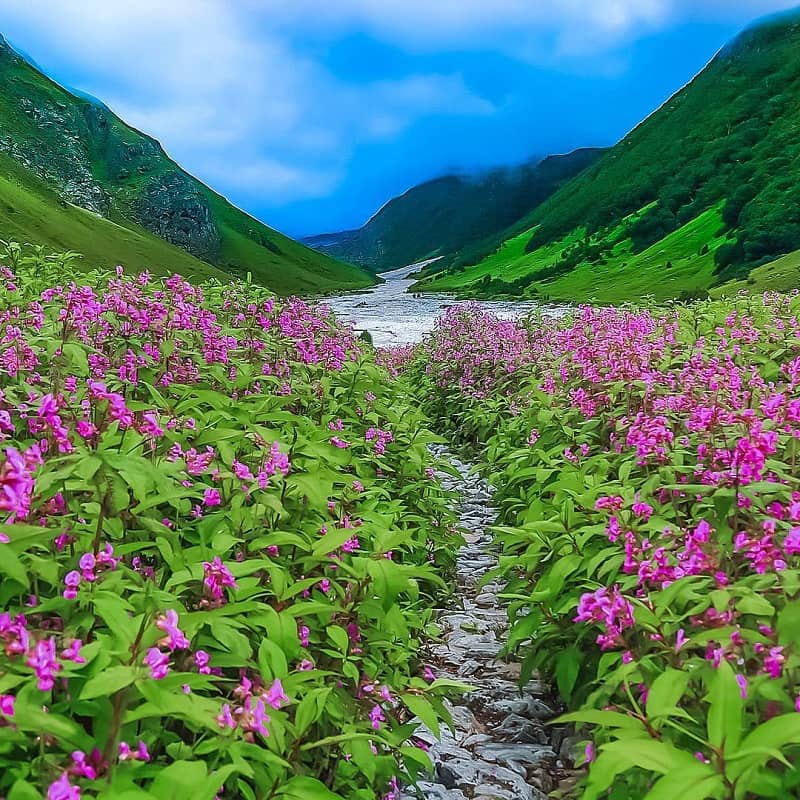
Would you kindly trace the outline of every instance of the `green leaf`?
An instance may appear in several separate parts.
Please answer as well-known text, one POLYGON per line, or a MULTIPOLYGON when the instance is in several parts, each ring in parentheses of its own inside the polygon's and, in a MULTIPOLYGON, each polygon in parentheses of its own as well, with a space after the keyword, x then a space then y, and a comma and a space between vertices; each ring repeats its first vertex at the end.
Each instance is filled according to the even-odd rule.
POLYGON ((563 715, 553 721, 557 723, 566 722, 579 722, 599 725, 605 727, 626 729, 640 731, 646 734, 646 729, 642 721, 629 715, 617 712, 588 709, 563 715))
POLYGON ((709 740, 714 746, 735 751, 741 737, 743 720, 743 702, 740 689, 730 664, 723 660, 710 681, 709 704, 707 727, 709 740))
POLYGON ((19 779, 12 786, 7 796, 7 800, 41 800, 42 796, 40 792, 32 785, 25 780, 19 779))
POLYGON ((179 798, 189 798, 201 800, 207 777, 206 765, 202 762, 181 760, 176 761, 159 771, 150 787, 150 793, 160 800, 175 800, 179 798))
POLYGON ((678 771, 666 775, 657 781, 644 798, 644 800, 697 800, 706 800, 720 795, 720 791, 725 786, 723 776, 714 773, 711 767, 698 761, 693 765, 686 765, 678 771))
POLYGON ((669 715, 676 709, 677 705, 687 688, 690 676, 688 672, 672 669, 668 669, 657 677, 650 689, 648 695, 646 708, 648 717, 651 718, 669 715))
POLYGON ((0 544, 0 572, 20 584, 27 590, 30 586, 29 579, 26 570, 17 556, 8 544, 0 544))
POLYGON ((120 665, 104 670, 87 681, 80 694, 80 699, 87 700, 102 696, 109 696, 133 683, 137 676, 137 670, 134 666, 120 665))
POLYGON ((800 743, 800 714, 794 713, 788 713, 771 719, 761 724, 744 737, 738 750, 725 755, 732 760, 727 771, 732 779, 736 779, 753 766, 764 763, 770 759, 775 751, 779 752, 788 745, 800 743))
POLYGON ((341 796, 333 792, 318 780, 308 776, 295 776, 279 789, 277 797, 283 797, 293 800, 344 800, 341 796))
POLYGON ((349 638, 347 632, 339 626, 335 625, 332 625, 327 628, 327 634, 334 643, 339 651, 344 654, 347 653, 349 642, 349 638))
POLYGON ((332 690, 330 687, 322 687, 314 689, 304 696, 298 705, 295 716, 295 725, 298 736, 301 736, 321 715, 332 690))
POLYGON ((416 716, 438 737, 440 732, 439 727, 439 719, 432 705, 426 699, 419 695, 408 694, 403 696, 403 701, 410 711, 416 716))
POLYGON ((571 646, 560 652, 557 658, 555 672, 558 689, 560 694, 565 700, 569 700, 578 677, 580 670, 580 664, 582 660, 581 653, 575 645, 571 646))
POLYGON ((636 766, 649 771, 667 774, 674 770, 680 770, 692 766, 697 762, 693 755, 685 751, 680 750, 665 742, 647 738, 624 738, 602 746, 602 751, 617 754, 628 760, 631 766, 636 766))

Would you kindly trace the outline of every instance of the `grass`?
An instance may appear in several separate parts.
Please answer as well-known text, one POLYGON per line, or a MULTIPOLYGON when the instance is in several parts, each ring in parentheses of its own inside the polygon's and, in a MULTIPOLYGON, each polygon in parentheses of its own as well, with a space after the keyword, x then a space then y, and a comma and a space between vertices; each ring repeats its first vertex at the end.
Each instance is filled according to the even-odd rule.
MULTIPOLYGON (((608 255, 604 261, 592 264, 584 262, 571 271, 559 277, 536 280, 536 275, 554 265, 562 251, 584 238, 584 229, 577 229, 568 236, 528 253, 524 250, 534 230, 530 230, 507 241, 495 254, 461 273, 449 274, 419 287, 427 291, 452 291, 467 290, 486 275, 508 282, 524 278, 532 280, 525 295, 544 297, 551 300, 585 302, 621 302, 649 296, 659 300, 677 296, 683 291, 707 290, 714 282, 714 250, 725 241, 722 231, 721 204, 718 204, 644 251, 634 254, 626 230, 630 218, 591 239, 592 243, 599 242, 608 248, 608 255)), ((647 213, 647 206, 637 213, 647 213)))
POLYGON ((800 285, 800 249, 776 260, 753 269, 746 280, 732 281, 714 289, 711 294, 718 297, 731 296, 742 290, 750 292, 759 292, 769 290, 787 292, 798 289, 800 285))
POLYGON ((714 252, 725 240, 725 235, 719 235, 722 228, 721 205, 710 209, 639 254, 631 253, 629 239, 619 240, 606 264, 582 264, 571 272, 549 283, 534 284, 551 299, 606 303, 622 302, 647 297, 660 300, 676 297, 682 293, 706 290, 714 284, 714 252), (709 246, 707 252, 701 254, 705 244, 709 246))
POLYGON ((133 271, 149 270, 156 274, 179 272, 199 281, 211 278, 227 280, 228 276, 221 270, 160 239, 142 228, 122 225, 70 204, 61 202, 53 191, 7 156, 0 156, 0 238, 44 245, 56 251, 75 250, 84 256, 83 266, 87 268, 112 268, 119 264, 133 271))

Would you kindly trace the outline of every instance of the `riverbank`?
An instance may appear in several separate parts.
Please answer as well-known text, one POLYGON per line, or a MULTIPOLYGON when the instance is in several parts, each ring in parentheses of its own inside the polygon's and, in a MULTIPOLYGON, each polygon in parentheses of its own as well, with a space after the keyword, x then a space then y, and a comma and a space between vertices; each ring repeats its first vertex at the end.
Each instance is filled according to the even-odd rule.
MULTIPOLYGON (((437 318, 454 305, 464 304, 453 295, 439 294, 426 294, 418 295, 408 292, 415 282, 409 276, 418 270, 426 261, 381 274, 384 283, 366 290, 326 298, 324 302, 342 321, 352 325, 357 332, 368 332, 376 347, 391 347, 419 342, 433 327, 437 318)), ((516 319, 535 311, 540 311, 548 317, 556 318, 564 314, 566 306, 546 307, 534 301, 480 301, 477 306, 502 319, 516 319)))

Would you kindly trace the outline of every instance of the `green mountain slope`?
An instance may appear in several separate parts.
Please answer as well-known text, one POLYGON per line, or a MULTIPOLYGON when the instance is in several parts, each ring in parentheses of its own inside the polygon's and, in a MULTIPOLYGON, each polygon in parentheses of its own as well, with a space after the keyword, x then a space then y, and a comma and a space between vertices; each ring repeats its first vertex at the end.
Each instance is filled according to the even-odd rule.
POLYGON ((502 239, 499 235, 520 218, 541 203, 566 181, 597 160, 603 150, 586 148, 569 154, 533 160, 518 168, 495 169, 476 176, 447 175, 416 186, 385 204, 361 229, 309 237, 303 241, 309 246, 377 272, 406 265, 438 256, 445 256, 440 266, 473 261, 496 247, 502 239))
POLYGON ((133 269, 148 268, 156 272, 177 271, 192 277, 253 275, 254 279, 280 293, 324 291, 370 285, 375 280, 356 267, 317 253, 277 232, 238 209, 182 169, 166 155, 159 142, 130 127, 99 102, 72 94, 49 79, 11 48, 0 35, 0 238, 12 238, 79 252, 86 256, 86 266, 110 266, 120 263, 133 269))
POLYGON ((752 270, 800 247, 800 15, 796 12, 768 19, 739 35, 694 79, 599 160, 540 205, 517 226, 515 238, 473 268, 457 274, 429 278, 418 288, 427 290, 452 289, 477 294, 522 294, 568 300, 619 300, 647 294, 668 298, 682 292, 696 293, 734 279, 744 280, 752 270))

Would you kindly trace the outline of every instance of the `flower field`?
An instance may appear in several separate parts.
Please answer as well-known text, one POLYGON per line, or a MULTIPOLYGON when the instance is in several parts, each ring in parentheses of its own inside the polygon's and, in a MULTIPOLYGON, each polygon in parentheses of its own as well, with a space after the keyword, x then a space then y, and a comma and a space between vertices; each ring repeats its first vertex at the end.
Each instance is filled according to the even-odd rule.
POLYGON ((427 411, 462 444, 478 454, 497 489, 503 524, 496 532, 503 551, 499 568, 513 623, 508 647, 525 654, 523 678, 537 670, 556 683, 571 712, 567 716, 585 735, 588 772, 580 797, 655 800, 800 796, 800 467, 800 298, 765 296, 648 310, 584 309, 559 323, 534 319, 517 323, 499 321, 472 307, 450 309, 410 365, 408 353, 396 359, 405 379, 417 385, 427 411))
POLYGON ((399 778, 424 768, 428 757, 410 739, 416 714, 435 729, 448 683, 437 680, 418 654, 437 597, 446 592, 457 546, 448 499, 434 478, 426 444, 433 440, 420 413, 353 337, 324 311, 295 300, 279 302, 252 285, 193 287, 177 278, 155 283, 147 276, 89 276, 88 285, 56 284, 57 274, 4 269, 0 300, 0 795, 10 800, 99 798, 349 800, 397 797, 399 778))

